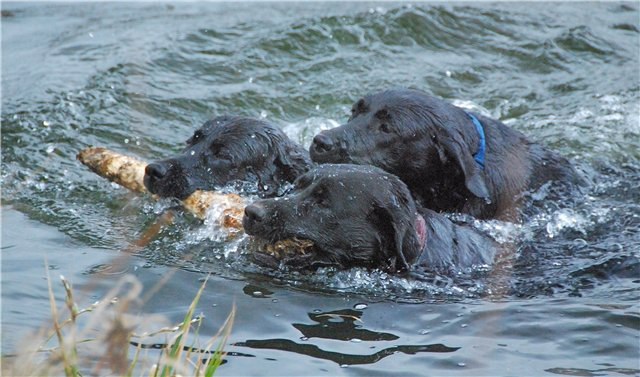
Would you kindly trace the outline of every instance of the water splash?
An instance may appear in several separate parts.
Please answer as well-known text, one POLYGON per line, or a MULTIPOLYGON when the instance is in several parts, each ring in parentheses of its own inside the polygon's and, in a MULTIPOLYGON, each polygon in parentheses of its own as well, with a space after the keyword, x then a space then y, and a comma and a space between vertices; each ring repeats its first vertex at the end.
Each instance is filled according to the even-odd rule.
POLYGON ((585 216, 581 215, 570 209, 562 209, 552 214, 551 218, 546 225, 546 230, 548 237, 553 238, 557 236, 562 232, 570 229, 571 230, 576 231, 582 234, 586 234, 586 228, 589 224, 589 222, 585 216))
POLYGON ((321 131, 337 127, 340 125, 337 121, 329 118, 309 117, 300 122, 290 123, 286 124, 283 128, 284 133, 290 138, 307 148, 310 146, 314 136, 318 134, 321 131))

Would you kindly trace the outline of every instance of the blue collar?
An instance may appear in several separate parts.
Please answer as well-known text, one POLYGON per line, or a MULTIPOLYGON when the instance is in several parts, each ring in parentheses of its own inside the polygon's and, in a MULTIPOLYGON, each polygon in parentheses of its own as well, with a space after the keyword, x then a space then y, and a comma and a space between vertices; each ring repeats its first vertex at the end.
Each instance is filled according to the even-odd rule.
POLYGON ((485 158, 486 146, 485 135, 483 126, 477 118, 469 112, 464 111, 474 124, 479 137, 480 137, 478 150, 476 152, 473 156, 475 160, 483 171, 485 166, 485 158))

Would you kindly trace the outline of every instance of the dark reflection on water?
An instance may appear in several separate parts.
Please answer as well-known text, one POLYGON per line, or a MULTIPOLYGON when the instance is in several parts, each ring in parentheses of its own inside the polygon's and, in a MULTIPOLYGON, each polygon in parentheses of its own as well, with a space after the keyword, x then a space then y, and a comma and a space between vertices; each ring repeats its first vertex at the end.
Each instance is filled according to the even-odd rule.
POLYGON ((383 340, 388 341, 400 338, 392 334, 380 332, 374 332, 366 329, 362 329, 362 324, 361 319, 363 312, 351 309, 346 309, 328 312, 309 313, 309 318, 318 324, 308 325, 296 323, 291 324, 307 338, 316 338, 333 339, 345 341, 351 340, 366 341, 379 341, 383 340))
POLYGON ((251 296, 259 298, 270 298, 271 296, 274 292, 265 288, 258 286, 250 284, 248 284, 243 288, 243 292, 248 295, 251 296))
POLYGON ((410 346, 410 345, 389 347, 381 350, 369 355, 346 354, 324 350, 315 345, 298 343, 288 339, 272 339, 270 340, 249 340, 235 344, 236 346, 253 348, 258 349, 264 349, 279 350, 307 355, 314 358, 332 361, 341 366, 349 365, 372 364, 377 362, 384 358, 398 353, 402 353, 412 355, 419 353, 445 353, 454 352, 460 348, 450 347, 440 344, 410 346))
MULTIPOLYGON (((315 338, 330 339, 342 341, 351 341, 355 343, 385 341, 394 341, 401 337, 388 333, 371 331, 363 328, 361 319, 363 312, 351 309, 344 309, 327 312, 313 312, 308 314, 310 319, 317 323, 312 325, 296 323, 291 324, 302 334, 303 343, 287 339, 248 340, 234 344, 235 346, 259 349, 270 349, 297 353, 321 359, 329 360, 341 365, 373 364, 384 358, 397 353, 402 353, 411 355, 424 352, 433 353, 443 353, 454 352, 461 347, 449 347, 442 344, 416 345, 399 345, 385 348, 374 353, 365 355, 347 354, 325 350, 318 346, 307 343, 310 339, 315 338)), ((371 346, 370 348, 377 348, 377 346, 371 346)))
MULTIPOLYGON (((160 343, 139 343, 135 341, 130 341, 129 344, 134 347, 144 349, 154 349, 161 350, 170 348, 170 344, 160 343)), ((206 354, 211 354, 213 355, 219 353, 219 351, 213 350, 207 350, 189 346, 183 346, 183 350, 190 352, 206 354)), ((223 355, 226 357, 254 357, 256 356, 244 353, 234 352, 227 352, 223 355)), ((228 361, 226 360, 222 360, 222 365, 228 361)), ((206 364, 206 359, 202 362, 206 364)))

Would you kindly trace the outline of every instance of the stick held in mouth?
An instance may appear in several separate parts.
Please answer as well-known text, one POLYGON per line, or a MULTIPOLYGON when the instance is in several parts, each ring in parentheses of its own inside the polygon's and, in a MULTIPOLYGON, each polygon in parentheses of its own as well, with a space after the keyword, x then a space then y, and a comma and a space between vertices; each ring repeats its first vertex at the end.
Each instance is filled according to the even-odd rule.
POLYGON ((81 150, 78 154, 76 158, 95 173, 132 191, 143 193, 147 192, 143 182, 145 173, 146 163, 131 157, 119 154, 102 147, 92 147, 81 150))
MULTIPOLYGON (((77 156, 78 160, 88 167, 95 173, 132 191, 142 193, 147 192, 143 182, 147 163, 137 159, 100 147, 90 147, 79 152, 77 156)), ((219 224, 224 228, 242 230, 242 218, 245 202, 238 194, 224 194, 208 191, 202 191, 198 190, 182 201, 183 207, 198 218, 204 219, 208 210, 214 205, 222 207, 222 213, 219 224)))
MULTIPOLYGON (((142 193, 147 193, 144 181, 146 162, 100 147, 90 147, 78 152, 77 159, 95 173, 132 191, 142 193)), ((221 211, 217 223, 224 229, 233 234, 243 231, 242 224, 242 219, 246 203, 242 197, 236 194, 223 194, 210 191, 198 190, 182 201, 183 208, 200 219, 206 219, 208 210, 215 206, 221 211)), ((280 241, 273 245, 265 247, 265 251, 278 256, 287 252, 299 253, 304 254, 311 246, 311 242, 294 239, 280 241)))

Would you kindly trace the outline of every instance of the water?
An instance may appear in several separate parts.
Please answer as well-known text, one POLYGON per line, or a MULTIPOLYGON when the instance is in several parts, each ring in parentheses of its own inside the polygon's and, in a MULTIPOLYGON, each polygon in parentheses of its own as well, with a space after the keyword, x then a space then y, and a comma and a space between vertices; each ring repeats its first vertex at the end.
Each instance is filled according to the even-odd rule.
POLYGON ((213 273, 198 309, 208 318, 200 332, 204 336, 214 334, 235 302, 238 309, 229 351, 254 357, 230 356, 219 375, 390 375, 639 375, 640 191, 640 11, 637 3, 445 4, 295 4, 64 4, 2 3, 2 350, 10 354, 27 333, 49 319, 44 260, 54 277, 61 273, 75 284, 81 306, 87 306, 111 288, 124 273, 134 273, 148 292, 164 277, 170 276, 142 307, 143 313, 164 315, 170 323, 180 323, 206 272, 213 273), (306 145, 317 131, 344 123, 352 103, 363 94, 391 86, 413 86, 497 118, 571 158, 590 184, 587 192, 555 202, 544 188, 532 195, 537 208, 528 223, 476 222, 506 245, 513 245, 513 258, 493 270, 458 276, 395 277, 380 272, 323 270, 312 275, 260 269, 210 232, 206 225, 178 213, 153 242, 140 249, 131 247, 172 203, 152 201, 111 185, 75 161, 75 153, 89 145, 103 146, 148 160, 175 154, 195 128, 215 114, 232 113, 264 118, 281 126, 294 139, 306 145))

